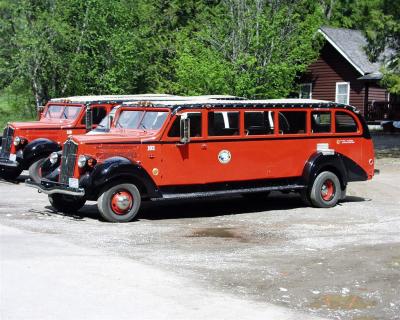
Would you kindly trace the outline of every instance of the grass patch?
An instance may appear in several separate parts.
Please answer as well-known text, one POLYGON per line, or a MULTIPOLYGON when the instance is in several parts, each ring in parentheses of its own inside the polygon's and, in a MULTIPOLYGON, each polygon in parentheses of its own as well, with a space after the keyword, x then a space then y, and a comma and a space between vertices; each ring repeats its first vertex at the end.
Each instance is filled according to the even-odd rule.
POLYGON ((6 126, 7 122, 20 121, 27 121, 35 119, 34 112, 32 112, 33 108, 29 100, 29 96, 25 94, 14 94, 9 92, 5 89, 6 90, 0 91, 0 131, 1 129, 0 136, 2 133, 2 129, 6 126))

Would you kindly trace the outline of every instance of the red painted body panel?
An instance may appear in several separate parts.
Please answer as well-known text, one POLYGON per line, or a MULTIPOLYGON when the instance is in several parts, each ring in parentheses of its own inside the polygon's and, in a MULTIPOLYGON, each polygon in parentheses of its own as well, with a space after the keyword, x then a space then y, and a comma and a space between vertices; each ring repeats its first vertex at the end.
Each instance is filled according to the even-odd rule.
MULTIPOLYGON (((22 138, 26 139, 27 143, 39 138, 45 138, 53 141, 60 145, 71 135, 86 133, 86 129, 82 121, 85 116, 86 107, 82 104, 72 103, 49 102, 45 108, 43 114, 45 114, 50 105, 80 106, 82 110, 80 111, 78 116, 74 120, 54 119, 50 119, 42 117, 39 121, 23 122, 12 122, 8 124, 14 129, 14 137, 18 136, 22 138)), ((94 104, 92 107, 100 106, 105 107, 107 113, 117 104, 94 104)), ((15 153, 24 146, 19 146, 16 148, 13 144, 11 147, 11 153, 15 153)))
MULTIPOLYGON (((234 110, 240 114, 240 135, 211 137, 207 136, 207 114, 210 110, 182 110, 178 115, 185 112, 201 112, 203 116, 202 127, 202 137, 192 137, 189 143, 183 145, 179 143, 179 138, 168 137, 168 133, 175 119, 176 115, 167 120, 162 129, 158 131, 132 130, 124 130, 112 129, 110 133, 93 136, 88 135, 74 136, 73 140, 79 144, 78 155, 82 154, 92 156, 100 163, 106 159, 115 156, 122 156, 141 165, 158 186, 188 185, 221 182, 255 180, 260 179, 298 177, 302 175, 306 163, 317 150, 317 144, 328 144, 328 148, 351 159, 367 173, 370 180, 373 176, 374 170, 373 160, 374 156, 372 140, 365 138, 362 125, 352 111, 341 109, 337 112, 350 114, 358 126, 358 131, 350 133, 334 133, 336 109, 331 109, 332 119, 331 132, 325 133, 312 133, 310 127, 310 113, 319 109, 310 109, 306 110, 293 108, 289 110, 307 112, 307 125, 306 132, 295 134, 281 134, 277 125, 273 134, 258 136, 246 136, 243 124, 244 112, 249 110, 234 110), (221 163, 218 158, 219 154, 223 149, 230 152, 231 158, 228 163, 221 163)), ((288 111, 288 109, 270 109, 276 113, 275 120, 279 111, 288 111)), ((79 178, 80 171, 76 168, 75 177, 79 178)))

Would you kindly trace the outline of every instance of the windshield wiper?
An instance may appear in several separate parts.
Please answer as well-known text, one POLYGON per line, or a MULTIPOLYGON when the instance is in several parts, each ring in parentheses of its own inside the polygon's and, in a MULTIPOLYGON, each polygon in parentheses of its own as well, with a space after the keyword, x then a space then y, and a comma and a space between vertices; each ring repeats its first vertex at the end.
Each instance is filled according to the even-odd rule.
POLYGON ((145 132, 147 130, 146 126, 142 123, 140 123, 139 127, 142 127, 144 130, 145 132))

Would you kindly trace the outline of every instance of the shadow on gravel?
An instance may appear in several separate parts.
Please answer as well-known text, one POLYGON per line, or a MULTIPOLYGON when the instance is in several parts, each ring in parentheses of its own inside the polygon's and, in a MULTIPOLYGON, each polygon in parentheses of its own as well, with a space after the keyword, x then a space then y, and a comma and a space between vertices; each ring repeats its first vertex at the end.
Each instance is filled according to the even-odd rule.
POLYGON ((28 211, 30 212, 47 216, 60 216, 70 218, 73 220, 81 221, 85 221, 87 219, 92 219, 99 220, 99 216, 97 210, 97 206, 95 205, 86 205, 86 206, 74 214, 68 214, 60 212, 55 211, 51 206, 47 206, 46 205, 45 210, 34 210, 32 209, 28 211))
POLYGON ((14 179, 6 179, 0 178, 0 183, 11 184, 17 184, 24 183, 27 178, 28 180, 29 176, 30 175, 21 175, 14 179))
MULTIPOLYGON (((250 213, 277 210, 288 210, 306 207, 301 200, 299 196, 293 194, 283 195, 278 193, 267 197, 262 197, 250 200, 241 196, 221 197, 184 200, 169 200, 147 201, 142 203, 142 207, 137 217, 134 221, 142 219, 155 220, 196 218, 243 214, 250 213)), ((98 220, 102 221, 95 203, 88 203, 75 214, 67 214, 54 211, 52 207, 48 206, 42 211, 35 210, 35 213, 46 215, 57 215, 83 221, 90 219, 98 220)), ((361 197, 352 196, 348 196, 344 202, 357 202, 370 201, 370 199, 365 199, 361 197)))
POLYGON ((184 200, 171 200, 155 201, 150 203, 146 203, 138 215, 138 219, 160 220, 165 219, 212 217, 218 216, 242 214, 255 212, 275 210, 288 210, 305 206, 297 195, 280 197, 278 196, 262 197, 250 200, 240 196, 232 197, 184 200))
POLYGON ((357 202, 372 201, 372 199, 365 198, 356 196, 347 196, 342 202, 346 203, 349 202, 357 202))

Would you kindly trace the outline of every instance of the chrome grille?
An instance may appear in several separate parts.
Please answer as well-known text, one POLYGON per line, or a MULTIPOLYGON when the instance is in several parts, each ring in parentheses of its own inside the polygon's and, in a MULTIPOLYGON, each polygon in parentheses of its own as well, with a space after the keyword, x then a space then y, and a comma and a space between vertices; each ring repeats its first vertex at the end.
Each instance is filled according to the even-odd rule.
POLYGON ((60 183, 67 184, 69 183, 69 178, 73 177, 74 173, 75 166, 76 160, 76 155, 78 146, 72 140, 68 140, 64 143, 63 150, 61 160, 60 179, 60 183))
POLYGON ((2 139, 0 157, 3 158, 9 158, 12 142, 14 134, 14 129, 8 126, 7 126, 4 130, 2 139))

